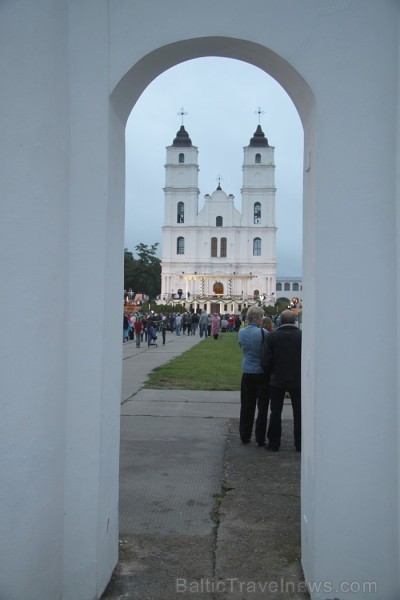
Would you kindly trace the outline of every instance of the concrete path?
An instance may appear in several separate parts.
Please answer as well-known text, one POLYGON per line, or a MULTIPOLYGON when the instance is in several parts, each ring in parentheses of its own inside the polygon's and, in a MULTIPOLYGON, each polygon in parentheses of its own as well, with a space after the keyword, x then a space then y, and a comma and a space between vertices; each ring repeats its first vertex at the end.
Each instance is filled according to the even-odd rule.
POLYGON ((134 342, 125 342, 123 350, 123 381, 121 403, 120 516, 120 561, 112 581, 103 596, 104 600, 136 599, 167 600, 183 597, 216 599, 275 598, 305 599, 307 595, 302 592, 299 539, 299 480, 300 455, 294 452, 291 441, 290 405, 284 408, 284 442, 281 452, 274 455, 252 443, 243 447, 238 437, 239 393, 141 389, 148 373, 198 343, 206 343, 197 336, 177 336, 168 332, 166 346, 136 348, 134 342))

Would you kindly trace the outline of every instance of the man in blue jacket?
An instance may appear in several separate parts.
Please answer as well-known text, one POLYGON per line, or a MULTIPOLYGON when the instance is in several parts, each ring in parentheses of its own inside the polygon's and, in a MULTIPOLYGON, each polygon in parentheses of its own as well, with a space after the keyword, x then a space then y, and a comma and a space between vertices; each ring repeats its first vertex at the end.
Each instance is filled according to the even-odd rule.
POLYGON ((267 377, 269 378, 271 407, 270 418, 267 436, 269 441, 268 450, 278 452, 281 442, 281 416, 286 390, 290 395, 293 413, 294 433, 294 443, 297 451, 301 453, 301 349, 302 331, 295 325, 296 315, 292 311, 286 310, 281 313, 281 325, 268 336, 264 365, 267 371, 267 377))

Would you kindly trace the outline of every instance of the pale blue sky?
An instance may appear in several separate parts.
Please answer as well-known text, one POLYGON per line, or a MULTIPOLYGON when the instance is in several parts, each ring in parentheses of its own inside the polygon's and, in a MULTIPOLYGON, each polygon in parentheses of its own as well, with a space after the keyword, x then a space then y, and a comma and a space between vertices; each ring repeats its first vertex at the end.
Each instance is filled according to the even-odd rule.
POLYGON ((202 58, 183 63, 163 73, 148 86, 133 109, 126 127, 126 205, 125 246, 133 252, 136 244, 162 242, 162 236, 166 147, 171 144, 181 124, 181 119, 177 114, 182 106, 187 114, 184 118, 184 124, 193 144, 199 149, 199 209, 203 204, 204 195, 213 193, 217 186, 217 176, 221 175, 221 187, 228 194, 234 194, 236 208, 241 209, 243 147, 247 146, 258 124, 257 107, 265 111, 261 116, 261 125, 270 145, 275 147, 276 219, 277 231, 277 272, 279 276, 302 276, 302 185, 303 131, 299 117, 288 95, 274 80, 259 69, 241 61, 219 58, 202 58))

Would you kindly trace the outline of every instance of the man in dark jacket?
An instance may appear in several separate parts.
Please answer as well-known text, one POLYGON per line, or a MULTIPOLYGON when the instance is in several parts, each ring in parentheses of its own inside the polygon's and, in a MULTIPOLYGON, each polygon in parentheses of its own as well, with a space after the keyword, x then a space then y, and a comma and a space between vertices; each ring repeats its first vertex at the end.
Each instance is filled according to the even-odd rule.
POLYGON ((281 325, 268 336, 268 342, 265 354, 265 366, 270 385, 271 413, 267 436, 269 441, 268 449, 277 452, 280 446, 281 436, 281 416, 286 390, 290 395, 293 413, 294 431, 294 441, 297 452, 301 452, 301 331, 295 324, 295 315, 291 310, 286 310, 281 313, 281 325))

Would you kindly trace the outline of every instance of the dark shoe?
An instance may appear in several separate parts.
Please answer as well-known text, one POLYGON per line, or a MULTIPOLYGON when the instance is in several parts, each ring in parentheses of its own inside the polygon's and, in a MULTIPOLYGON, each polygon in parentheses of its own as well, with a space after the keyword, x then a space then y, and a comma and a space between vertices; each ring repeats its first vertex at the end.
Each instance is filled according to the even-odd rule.
POLYGON ((265 445, 265 442, 257 442, 258 447, 265 447, 266 443, 265 445))
POLYGON ((250 443, 250 439, 245 439, 241 438, 241 440, 243 444, 247 444, 250 443))
POLYGON ((267 447, 266 445, 267 450, 274 452, 278 452, 279 451, 279 447, 275 446, 268 445, 267 447))

